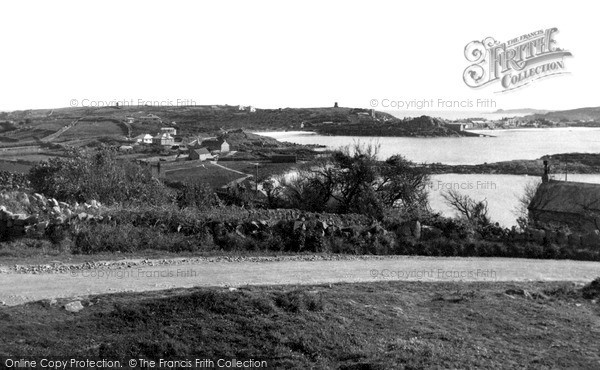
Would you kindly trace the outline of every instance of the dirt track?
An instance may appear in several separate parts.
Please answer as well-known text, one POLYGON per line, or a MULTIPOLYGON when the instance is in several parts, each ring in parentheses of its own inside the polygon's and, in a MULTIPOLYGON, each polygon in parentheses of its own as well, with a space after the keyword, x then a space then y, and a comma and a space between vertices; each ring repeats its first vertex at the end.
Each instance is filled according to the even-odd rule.
POLYGON ((201 286, 232 286, 286 284, 312 284, 342 282, 362 282, 398 280, 415 281, 561 281, 588 282, 600 276, 600 262, 593 262, 562 260, 539 260, 500 258, 450 258, 428 257, 391 257, 393 258, 327 261, 219 262, 203 262, 188 264, 145 266, 116 269, 98 268, 83 270, 74 270, 70 273, 50 274, 46 273, 38 274, 0 273, 0 300, 9 306, 48 298, 61 298, 104 293, 144 291, 201 286))

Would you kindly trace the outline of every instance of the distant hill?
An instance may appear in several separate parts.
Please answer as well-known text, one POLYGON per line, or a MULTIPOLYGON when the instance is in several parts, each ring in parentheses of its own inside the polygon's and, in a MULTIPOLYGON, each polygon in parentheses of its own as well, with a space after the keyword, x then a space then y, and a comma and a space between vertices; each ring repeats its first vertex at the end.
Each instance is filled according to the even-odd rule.
POLYGON ((533 119, 544 119, 551 120, 557 122, 568 122, 581 121, 586 122, 591 121, 600 122, 600 107, 588 107, 584 108, 580 108, 568 110, 557 111, 553 111, 543 114, 533 114, 525 118, 533 119))
POLYGON ((544 114, 550 112, 549 110, 544 110, 529 108, 518 108, 516 109, 499 109, 494 112, 496 114, 544 114))
POLYGON ((43 137, 49 135, 74 122, 78 123, 64 135, 60 135, 55 141, 75 140, 79 139, 94 140, 110 138, 116 140, 123 140, 126 135, 155 134, 164 126, 174 126, 179 136, 212 136, 221 134, 225 131, 241 129, 249 131, 309 130, 331 135, 421 136, 457 136, 466 135, 447 127, 445 121, 430 118, 425 116, 406 120, 397 118, 387 113, 367 109, 339 107, 260 109, 227 105, 206 105, 204 106, 119 106, 86 108, 82 107, 15 111, 0 113, 0 120, 6 120, 14 129, 10 133, 11 138, 21 141, 33 141, 32 137, 43 137), (159 118, 155 120, 143 119, 153 114, 159 118))

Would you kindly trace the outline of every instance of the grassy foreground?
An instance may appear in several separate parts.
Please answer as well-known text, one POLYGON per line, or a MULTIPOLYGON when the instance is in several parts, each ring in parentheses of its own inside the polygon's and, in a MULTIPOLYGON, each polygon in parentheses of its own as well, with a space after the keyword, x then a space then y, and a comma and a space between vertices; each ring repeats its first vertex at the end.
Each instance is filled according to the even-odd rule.
POLYGON ((76 356, 80 358, 129 359, 211 359, 266 360, 270 368, 338 368, 343 369, 442 368, 600 368, 600 305, 595 301, 600 293, 600 279, 583 289, 570 283, 445 283, 391 282, 305 286, 246 287, 237 289, 197 288, 135 294, 127 293, 82 298, 84 309, 77 313, 69 313, 61 306, 70 301, 36 302, 16 307, 0 307, 0 356, 76 356))

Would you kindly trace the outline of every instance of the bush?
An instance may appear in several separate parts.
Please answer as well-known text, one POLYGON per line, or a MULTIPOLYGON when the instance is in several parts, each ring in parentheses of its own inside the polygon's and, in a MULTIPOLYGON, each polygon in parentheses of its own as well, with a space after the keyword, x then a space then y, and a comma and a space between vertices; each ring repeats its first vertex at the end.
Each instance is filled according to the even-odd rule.
POLYGON ((194 207, 202 210, 207 209, 221 205, 221 203, 217 195, 211 187, 205 183, 188 181, 181 183, 172 183, 168 185, 176 189, 177 189, 177 203, 181 208, 190 207, 194 207))
POLYGON ((118 161, 114 150, 104 148, 94 153, 80 150, 71 152, 68 158, 52 158, 48 161, 39 163, 30 170, 28 177, 32 187, 35 191, 60 200, 70 202, 84 202, 92 200, 96 200, 106 204, 121 203, 139 203, 159 205, 171 202, 171 198, 167 188, 158 180, 152 177, 149 169, 144 167, 137 163, 118 161))
POLYGON ((581 290, 582 293, 584 298, 589 299, 595 299, 600 297, 600 277, 594 280, 590 283, 583 287, 581 290))

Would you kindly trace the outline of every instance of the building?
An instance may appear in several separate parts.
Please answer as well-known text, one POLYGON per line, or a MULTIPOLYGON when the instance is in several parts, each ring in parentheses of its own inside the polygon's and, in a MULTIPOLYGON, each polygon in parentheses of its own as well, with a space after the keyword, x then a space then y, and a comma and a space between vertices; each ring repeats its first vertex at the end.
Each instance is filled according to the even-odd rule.
POLYGON ((208 149, 203 147, 204 148, 195 149, 191 149, 188 158, 191 160, 198 160, 202 161, 213 158, 211 154, 208 149))
POLYGON ((153 142, 153 138, 152 135, 148 134, 143 134, 136 136, 133 140, 137 143, 146 144, 150 144, 153 142))
POLYGON ((542 181, 528 207, 529 217, 534 221, 549 224, 568 226, 571 231, 582 232, 594 231, 600 229, 600 184, 596 184, 575 182, 550 180, 548 176, 547 162, 545 162, 545 169, 542 181))
POLYGON ((159 117, 153 114, 148 114, 148 115, 140 117, 137 119, 143 123, 147 124, 151 123, 158 124, 162 124, 162 119, 159 117))
POLYGON ((132 117, 126 117, 125 120, 126 123, 129 124, 133 124, 135 121, 136 120, 132 117))
POLYGON ((173 136, 177 135, 176 130, 176 128, 172 127, 163 127, 160 129, 161 133, 167 133, 173 136))
POLYGON ((193 149, 198 149, 202 147, 202 140, 198 139, 193 139, 195 140, 190 141, 187 145, 188 148, 193 149))
POLYGON ((230 151, 230 146, 227 142, 227 141, 221 138, 220 139, 204 140, 201 145, 204 147, 206 147, 209 151, 214 152, 212 151, 217 151, 221 153, 226 153, 230 151))
POLYGON ((157 145, 168 146, 173 146, 174 144, 174 139, 170 134, 166 133, 160 133, 158 134, 152 138, 152 143, 157 145))
POLYGON ((466 129, 466 125, 463 123, 447 123, 446 126, 451 129, 457 131, 463 131, 466 129))
POLYGON ((239 111, 245 111, 250 113, 254 113, 256 112, 256 108, 252 106, 248 106, 238 105, 238 107, 237 107, 239 111))

